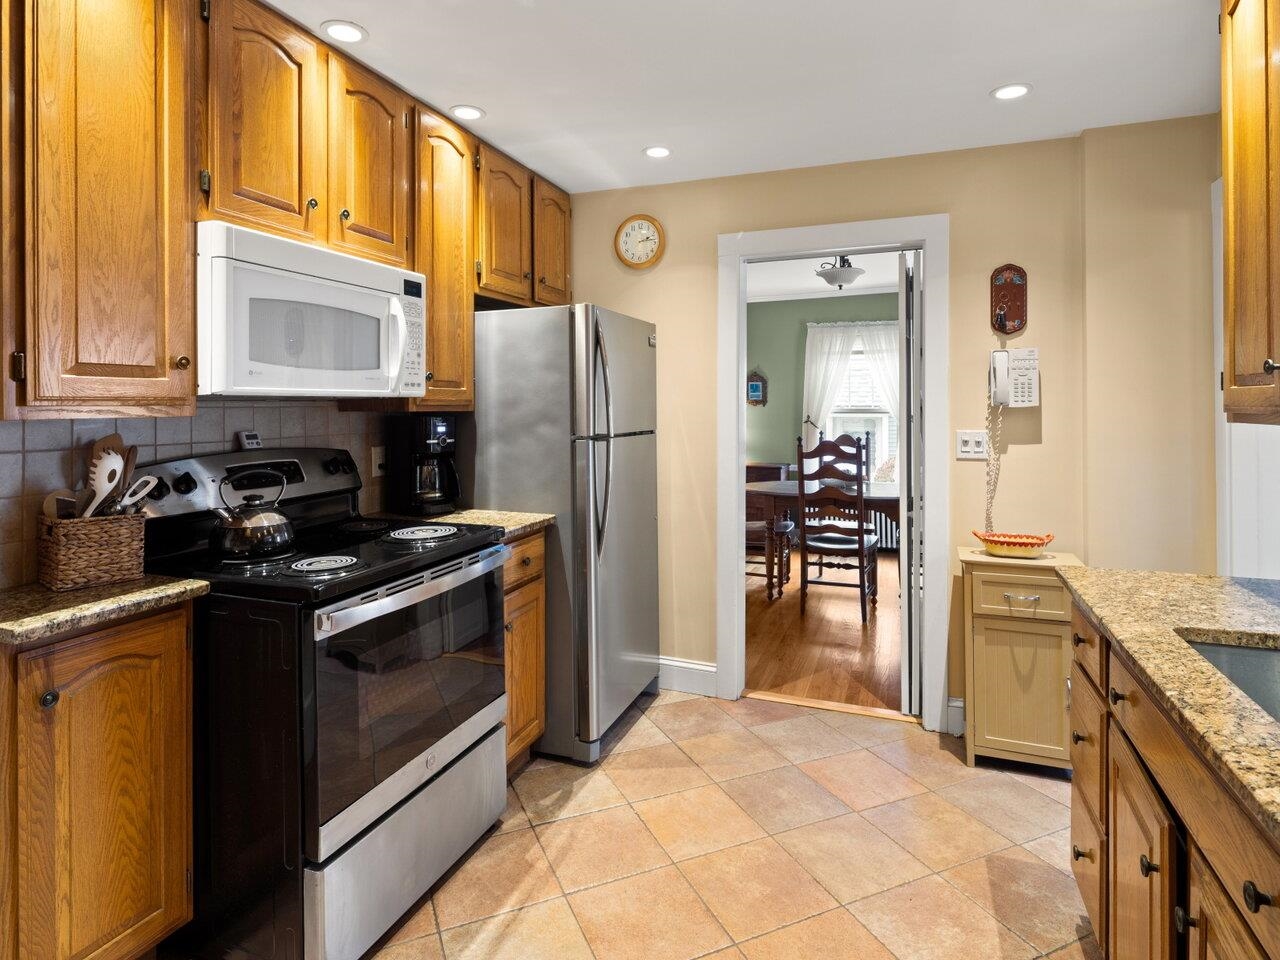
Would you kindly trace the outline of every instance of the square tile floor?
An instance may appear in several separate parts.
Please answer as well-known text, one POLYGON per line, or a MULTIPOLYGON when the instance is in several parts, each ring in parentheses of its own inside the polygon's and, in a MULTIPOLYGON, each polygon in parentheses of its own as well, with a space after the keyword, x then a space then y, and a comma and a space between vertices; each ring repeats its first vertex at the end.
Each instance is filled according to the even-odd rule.
POLYGON ((377 960, 735 960, 1018 960, 1038 957, 1095 960, 1100 956, 1069 868, 1069 783, 1063 774, 1026 767, 964 766, 962 741, 906 723, 752 700, 731 703, 666 691, 642 700, 607 738, 603 763, 589 769, 539 758, 513 782, 502 822, 370 955, 377 960))

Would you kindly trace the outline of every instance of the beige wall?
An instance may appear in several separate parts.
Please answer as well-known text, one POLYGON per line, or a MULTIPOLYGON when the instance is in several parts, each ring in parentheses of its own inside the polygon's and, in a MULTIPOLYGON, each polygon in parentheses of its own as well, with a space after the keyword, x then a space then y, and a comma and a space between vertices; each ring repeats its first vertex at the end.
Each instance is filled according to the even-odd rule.
MULTIPOLYGON (((1150 564, 1206 570, 1213 559, 1199 547, 1201 524, 1212 526, 1212 489, 1199 482, 1204 469, 1159 485, 1157 497, 1135 494, 1161 466, 1186 474, 1180 451, 1211 449, 1212 425, 1207 415, 1164 428, 1183 437, 1176 448, 1161 439, 1148 445, 1160 454, 1154 465, 1130 433, 1159 421, 1165 412, 1210 404, 1208 374, 1195 374, 1195 334, 1208 345, 1208 294, 1187 274, 1208 269, 1208 185, 1215 175, 1216 125, 1211 117, 1092 133, 1086 137, 579 195, 574 197, 574 295, 655 321, 659 329, 659 488, 662 652, 669 656, 714 661, 714 462, 717 234, 935 213, 950 214, 951 418, 953 429, 984 426, 988 351, 1001 344, 989 327, 989 274, 1007 260, 1021 264, 1029 273, 1029 328, 1009 342, 1041 349, 1043 400, 1039 409, 1008 412, 1005 422, 1006 455, 995 515, 998 527, 1053 531, 1062 549, 1084 553, 1096 564, 1121 563, 1136 555, 1124 547, 1137 536, 1150 539, 1150 564), (1114 376, 1119 362, 1101 338, 1116 305, 1113 322, 1127 326, 1126 338, 1166 329, 1172 308, 1179 335, 1156 342, 1168 376, 1145 377, 1142 397, 1121 390, 1114 376), (636 272, 617 263, 610 246, 618 222, 640 211, 663 221, 669 246, 664 261, 650 271, 636 272), (1125 289, 1098 287, 1097 324, 1085 324, 1090 250, 1105 247, 1135 267, 1154 262, 1125 289), (1105 491, 1143 506, 1127 514, 1124 532, 1112 537, 1086 525, 1086 490, 1098 497, 1105 491), (1107 379, 1090 376, 1086 402, 1086 332, 1097 326, 1092 342, 1107 379), (1118 417, 1086 444, 1086 411, 1118 417), (1119 229, 1144 234, 1145 247, 1113 242, 1119 229), (1085 451, 1096 469, 1107 463, 1108 475, 1085 482, 1085 451), (1092 198, 1102 225, 1087 232, 1085 212, 1092 198), (1134 193, 1131 181, 1145 168, 1147 185, 1134 193), (1150 301, 1143 296, 1164 280, 1170 285, 1150 301), (1196 511, 1197 533, 1188 533, 1188 510, 1196 511), (1124 402, 1145 412, 1115 414, 1124 402)), ((951 462, 952 541, 969 542, 968 530, 983 523, 984 464, 951 462)), ((957 678, 959 637, 953 627, 953 678, 957 678)), ((1109 522, 1099 506, 1092 514, 1103 527, 1109 522)))

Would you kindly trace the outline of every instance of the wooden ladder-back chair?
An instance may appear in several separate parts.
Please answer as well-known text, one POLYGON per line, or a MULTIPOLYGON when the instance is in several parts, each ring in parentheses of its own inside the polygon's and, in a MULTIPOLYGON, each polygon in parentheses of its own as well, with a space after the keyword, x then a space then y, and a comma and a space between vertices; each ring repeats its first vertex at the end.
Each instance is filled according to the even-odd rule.
POLYGON ((868 602, 875 605, 878 595, 877 557, 878 539, 868 519, 865 504, 865 487, 869 477, 867 441, 863 438, 844 435, 834 440, 820 440, 812 450, 804 451, 802 438, 797 438, 800 569, 801 573, 801 613, 804 614, 811 567, 819 571, 818 583, 828 586, 853 588, 859 591, 862 622, 867 623, 868 602), (822 570, 857 571, 857 582, 822 578, 822 570))

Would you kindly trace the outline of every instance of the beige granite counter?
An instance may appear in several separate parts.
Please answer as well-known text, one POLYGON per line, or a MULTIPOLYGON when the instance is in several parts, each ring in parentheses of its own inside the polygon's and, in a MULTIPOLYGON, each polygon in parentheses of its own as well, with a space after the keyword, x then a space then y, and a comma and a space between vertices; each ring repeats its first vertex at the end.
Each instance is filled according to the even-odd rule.
POLYGON ((442 523, 464 523, 504 527, 506 533, 505 540, 509 542, 523 538, 554 524, 556 518, 554 514, 469 509, 427 518, 419 517, 408 518, 393 514, 381 514, 385 516, 395 516, 400 519, 413 519, 421 522, 442 523))
POLYGON ((69 591, 56 591, 34 584, 0 592, 0 645, 27 649, 55 639, 94 629, 103 625, 174 605, 208 593, 209 585, 205 581, 148 575, 136 580, 69 591))
POLYGON ((1280 842, 1280 724, 1198 653, 1183 639, 1252 646, 1280 647, 1280 581, 1224 578, 1194 575, 1063 566, 1058 572, 1076 599, 1091 612, 1110 639, 1126 653, 1153 694, 1265 830, 1280 842))

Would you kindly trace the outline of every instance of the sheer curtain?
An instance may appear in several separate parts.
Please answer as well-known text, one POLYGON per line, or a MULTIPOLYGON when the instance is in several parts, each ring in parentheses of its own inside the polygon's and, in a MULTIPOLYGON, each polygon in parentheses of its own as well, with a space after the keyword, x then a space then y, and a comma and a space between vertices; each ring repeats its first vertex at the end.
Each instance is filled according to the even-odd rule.
MULTIPOLYGON (((900 373, 897 323, 868 323, 858 325, 862 349, 877 391, 894 418, 898 416, 900 392, 900 373)), ((897 450, 885 451, 886 456, 896 456, 897 450)))
POLYGON ((817 442, 819 431, 831 414, 850 365, 852 353, 862 336, 858 325, 853 323, 809 323, 806 330, 802 416, 819 425, 815 427, 806 422, 803 426, 804 446, 811 449, 817 442))

